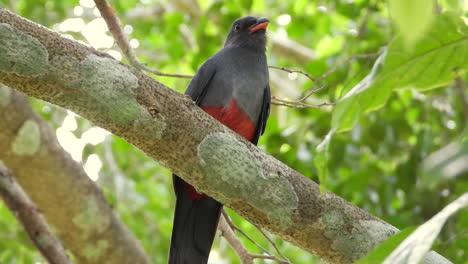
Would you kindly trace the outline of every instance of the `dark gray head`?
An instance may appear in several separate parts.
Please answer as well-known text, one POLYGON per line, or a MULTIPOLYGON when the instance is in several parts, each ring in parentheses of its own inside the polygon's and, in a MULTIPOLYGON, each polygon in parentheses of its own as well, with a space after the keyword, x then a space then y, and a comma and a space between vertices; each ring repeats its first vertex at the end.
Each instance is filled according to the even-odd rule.
POLYGON ((263 52, 265 51, 266 43, 266 29, 268 25, 269 21, 267 18, 258 18, 250 16, 246 16, 237 20, 232 24, 231 29, 228 35, 224 47, 244 47, 258 51, 263 52))

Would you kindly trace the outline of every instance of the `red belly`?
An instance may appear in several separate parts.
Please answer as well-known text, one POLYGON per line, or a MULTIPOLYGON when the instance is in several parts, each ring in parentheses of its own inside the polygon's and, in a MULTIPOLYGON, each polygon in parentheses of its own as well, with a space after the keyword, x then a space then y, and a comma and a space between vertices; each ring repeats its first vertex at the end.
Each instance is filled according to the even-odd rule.
MULTIPOLYGON (((218 107, 201 107, 204 111, 216 119, 247 140, 251 141, 254 137, 256 128, 255 125, 247 114, 242 111, 237 105, 233 98, 230 102, 228 108, 218 107)), ((208 197, 207 195, 197 192, 194 187, 184 181, 183 180, 184 185, 192 200, 198 200, 203 199, 208 197)))
POLYGON ((243 137, 247 140, 251 141, 253 139, 255 132, 255 125, 247 114, 242 111, 237 105, 233 98, 230 102, 228 108, 218 107, 201 107, 204 111, 231 129, 235 132, 243 137))

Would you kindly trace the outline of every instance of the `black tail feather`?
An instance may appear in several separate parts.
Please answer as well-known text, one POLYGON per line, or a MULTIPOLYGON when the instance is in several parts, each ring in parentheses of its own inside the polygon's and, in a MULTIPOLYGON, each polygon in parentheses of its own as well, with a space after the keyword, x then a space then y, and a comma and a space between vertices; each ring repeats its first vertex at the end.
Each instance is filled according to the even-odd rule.
POLYGON ((215 234, 220 214, 222 208, 222 204, 209 197, 198 200, 192 200, 189 194, 186 190, 182 180, 174 174, 174 186, 177 197, 169 257, 168 264, 207 264, 209 253, 211 249, 215 234))

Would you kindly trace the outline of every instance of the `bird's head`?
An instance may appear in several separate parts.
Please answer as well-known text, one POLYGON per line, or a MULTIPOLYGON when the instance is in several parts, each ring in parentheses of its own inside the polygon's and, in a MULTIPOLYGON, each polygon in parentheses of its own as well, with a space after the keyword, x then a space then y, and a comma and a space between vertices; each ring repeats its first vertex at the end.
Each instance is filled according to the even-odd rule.
POLYGON ((265 51, 266 43, 266 29, 270 21, 266 18, 259 18, 250 16, 246 16, 237 20, 232 24, 231 29, 225 43, 224 47, 243 47, 251 49, 258 51, 263 52, 265 51))

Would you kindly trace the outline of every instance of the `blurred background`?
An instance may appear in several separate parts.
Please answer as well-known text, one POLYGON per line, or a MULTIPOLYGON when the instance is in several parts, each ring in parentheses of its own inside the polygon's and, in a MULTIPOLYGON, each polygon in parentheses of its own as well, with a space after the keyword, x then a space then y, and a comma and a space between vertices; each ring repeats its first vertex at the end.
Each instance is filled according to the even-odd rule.
MULTIPOLYGON (((370 72, 375 57, 370 56, 347 61, 350 56, 358 54, 377 54, 396 35, 386 1, 370 0, 316 0, 279 1, 241 0, 228 1, 210 0, 112 0, 111 4, 122 21, 124 30, 140 60, 152 68, 169 73, 193 74, 203 62, 221 48, 231 24, 235 19, 247 15, 269 17, 267 57, 270 65, 302 70, 317 78, 334 68, 316 87, 324 85, 325 89, 313 95, 307 102, 313 104, 336 101, 370 72)), ((401 229, 423 223, 453 200, 468 190, 468 176, 467 172, 451 177, 434 176, 424 168, 425 160, 434 152, 432 158, 450 153, 453 140, 467 138, 468 102, 465 78, 460 78, 446 87, 422 93, 410 88, 395 92, 384 107, 361 118, 351 131, 335 135, 330 146, 329 175, 326 188, 358 206, 401 229)), ((32 98, 30 102, 55 131, 59 141, 77 162, 82 163, 89 176, 100 186, 117 213, 138 238, 155 263, 165 263, 171 234, 174 198, 170 173, 133 146, 71 112, 32 98)), ((312 180, 318 181, 316 168, 313 161, 317 146, 324 138, 330 129, 332 107, 298 109, 281 106, 273 106, 267 129, 259 144, 261 148, 312 180)), ((0 0, 1 6, 73 39, 84 42, 126 63, 92 0, 65 0, 57 1, 35 0, 0 0)), ((0 263, 45 263, 11 213, 0 202, 0 263)), ((468 263, 468 212, 464 210, 449 220, 435 244, 434 249, 456 263, 468 263)), ((301 74, 270 69, 272 93, 275 97, 293 100, 298 99, 315 84, 301 74)), ((223 264, 240 262, 225 240, 217 236, 210 258, 210 263, 223 264)), ((320 263, 318 258, 279 239, 274 239, 280 250, 293 263, 320 263)), ((235 223, 264 247, 274 252, 272 247, 256 228, 229 210, 235 223)), ((177 92, 184 92, 190 80, 152 76, 177 92)), ((438 11, 454 8, 454 0, 437 1, 438 11)), ((254 253, 263 253, 257 247, 240 235, 247 249, 254 253)), ((272 263, 262 260, 255 263, 272 263)))

